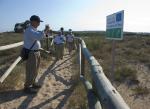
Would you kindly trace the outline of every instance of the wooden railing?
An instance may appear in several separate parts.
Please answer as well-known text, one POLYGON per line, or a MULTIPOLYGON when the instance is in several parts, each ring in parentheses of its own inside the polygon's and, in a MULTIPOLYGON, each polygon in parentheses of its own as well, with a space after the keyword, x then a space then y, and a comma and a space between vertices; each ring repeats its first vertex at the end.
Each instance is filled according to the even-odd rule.
MULTIPOLYGON (((6 71, 1 77, 0 80, 1 83, 4 81, 11 72, 21 60, 21 58, 19 55, 18 57, 6 71)), ((14 48, 18 47, 23 45, 23 42, 20 42, 16 43, 3 46, 0 47, 0 51, 2 51, 14 48)))
POLYGON ((24 42, 19 42, 17 43, 11 44, 3 46, 0 46, 0 51, 2 51, 14 48, 18 47, 24 44, 22 43, 24 42))
POLYGON ((84 85, 87 90, 88 94, 89 108, 92 109, 130 109, 121 96, 118 92, 113 86, 106 76, 105 75, 102 68, 98 62, 95 58, 95 57, 91 55, 91 54, 87 48, 85 42, 80 38, 76 38, 77 42, 76 40, 78 46, 79 56, 78 55, 79 59, 80 79, 81 79, 84 85), (92 78, 93 84, 92 84, 87 80, 85 78, 85 65, 85 60, 87 60, 89 64, 90 65, 92 78), (93 100, 94 102, 94 103, 92 102, 93 100))
MULTIPOLYGON (((22 59, 21 56, 18 56, 16 60, 12 63, 2 76, 0 78, 0 82, 3 83, 3 82, 8 76, 17 65, 22 59)), ((23 45, 23 42, 20 42, 16 43, 3 46, 0 46, 0 52, 6 50, 7 50, 18 47, 23 45)), ((50 47, 49 44, 50 41, 48 40, 51 38, 47 37, 49 38, 45 38, 43 41, 45 44, 47 50, 46 50, 42 48, 40 50, 47 53, 50 53, 49 50, 50 47)))

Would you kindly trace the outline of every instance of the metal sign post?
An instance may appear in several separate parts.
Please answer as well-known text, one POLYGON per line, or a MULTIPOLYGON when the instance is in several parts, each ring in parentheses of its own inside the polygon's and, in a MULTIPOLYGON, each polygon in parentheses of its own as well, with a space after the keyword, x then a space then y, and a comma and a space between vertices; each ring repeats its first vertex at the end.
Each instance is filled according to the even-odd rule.
POLYGON ((116 55, 115 51, 116 45, 116 41, 114 40, 122 40, 123 38, 123 33, 124 17, 124 11, 119 11, 119 12, 112 14, 108 16, 107 16, 106 20, 107 18, 106 33, 106 39, 108 39, 112 40, 112 60, 111 73, 110 75, 112 80, 113 82, 115 78, 114 79, 115 71, 115 55, 116 55))
POLYGON ((112 61, 111 74, 110 75, 113 82, 114 80, 115 76, 114 78, 115 72, 115 55, 116 41, 114 39, 112 42, 112 61))

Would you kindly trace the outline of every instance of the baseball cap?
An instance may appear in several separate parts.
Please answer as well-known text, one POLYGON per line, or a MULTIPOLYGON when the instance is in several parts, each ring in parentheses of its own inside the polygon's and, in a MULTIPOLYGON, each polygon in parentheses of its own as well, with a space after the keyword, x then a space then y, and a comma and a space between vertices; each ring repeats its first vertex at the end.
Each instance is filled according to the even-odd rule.
POLYGON ((44 22, 39 18, 41 17, 34 15, 33 15, 30 17, 30 21, 44 22))
POLYGON ((72 32, 72 29, 69 29, 69 32, 72 32))
POLYGON ((62 31, 64 31, 64 28, 62 27, 59 29, 62 31))

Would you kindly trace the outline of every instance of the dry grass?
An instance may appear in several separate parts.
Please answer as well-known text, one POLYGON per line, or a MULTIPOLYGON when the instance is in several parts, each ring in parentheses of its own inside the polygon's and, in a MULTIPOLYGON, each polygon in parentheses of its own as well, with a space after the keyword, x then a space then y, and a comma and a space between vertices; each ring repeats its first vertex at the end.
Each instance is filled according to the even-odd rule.
POLYGON ((1 33, 0 36, 0 46, 1 46, 14 43, 18 42, 23 40, 23 34, 19 33, 7 32, 5 33, 1 33))
POLYGON ((5 81, 1 84, 0 85, 0 93, 2 91, 6 91, 15 89, 23 85, 25 72, 25 69, 23 64, 22 64, 20 65, 19 65, 16 67, 15 68, 5 81))
POLYGON ((131 90, 137 95, 146 95, 150 93, 150 91, 147 87, 139 86, 131 90))
POLYGON ((125 67, 120 68, 115 71, 115 80, 121 82, 123 82, 127 80, 132 80, 130 81, 135 80, 137 79, 137 74, 136 76, 137 72, 135 69, 125 66, 125 67))
MULTIPOLYGON (((0 91, 3 91, 15 89, 17 87, 24 81, 24 78, 22 78, 24 74, 24 66, 23 64, 19 64, 12 72, 5 81, 1 84, 0 85, 0 91)), ((17 47, 19 48, 10 49, 12 50, 2 51, 0 53, 0 75, 2 75, 18 56, 19 56, 21 47, 17 47)), ((22 41, 22 34, 15 33, 9 32, 5 33, 0 34, 0 46, 1 46, 14 43, 21 41, 22 41)))
POLYGON ((86 91, 84 87, 79 78, 79 72, 77 58, 77 53, 76 55, 73 59, 74 66, 72 66, 72 72, 73 70, 72 75, 72 80, 74 83, 74 87, 73 85, 74 89, 73 92, 68 101, 67 105, 67 109, 87 109, 87 96, 86 98, 87 94, 86 91))
MULTIPOLYGON (((122 68, 122 73, 126 68, 126 70, 130 70, 127 68, 129 64, 138 63, 142 63, 146 65, 147 66, 149 66, 150 62, 150 57, 149 52, 150 54, 150 48, 149 50, 150 44, 149 45, 150 39, 150 37, 145 36, 137 37, 130 36, 125 36, 124 40, 120 41, 116 41, 116 58, 115 62, 117 71, 118 69, 121 70, 122 68)), ((96 36, 90 37, 90 35, 87 39, 87 37, 84 39, 87 45, 87 46, 92 53, 96 58, 96 59, 101 60, 100 63, 102 66, 107 76, 110 71, 111 65, 111 56, 112 42, 109 40, 107 40, 103 37, 105 36, 96 36)), ((136 72, 135 70, 134 72, 136 72)))
POLYGON ((78 84, 76 84, 75 88, 71 96, 68 101, 69 101, 68 103, 68 107, 67 105, 68 109, 87 109, 87 103, 86 90, 85 91, 84 87, 81 82, 78 82, 78 84))

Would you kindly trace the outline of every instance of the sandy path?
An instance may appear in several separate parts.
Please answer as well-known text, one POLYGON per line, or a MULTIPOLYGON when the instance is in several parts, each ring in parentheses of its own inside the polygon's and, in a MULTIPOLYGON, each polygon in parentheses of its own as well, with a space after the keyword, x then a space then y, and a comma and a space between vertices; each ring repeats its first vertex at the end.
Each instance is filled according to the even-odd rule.
POLYGON ((73 89, 72 84, 73 84, 71 80, 72 76, 71 71, 72 57, 68 56, 70 55, 65 55, 64 59, 56 62, 51 63, 51 65, 46 69, 41 69, 41 71, 39 71, 44 73, 40 73, 38 78, 39 81, 42 85, 42 87, 37 94, 38 95, 28 95, 24 93, 23 93, 21 89, 5 92, 0 93, 0 109, 65 109, 65 106, 66 102, 71 94, 73 89))

